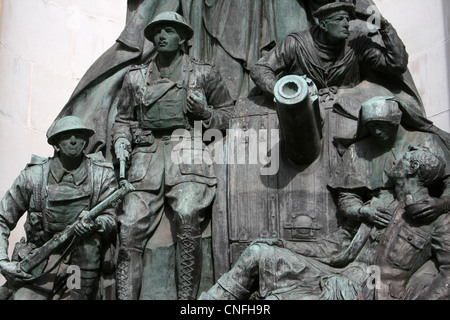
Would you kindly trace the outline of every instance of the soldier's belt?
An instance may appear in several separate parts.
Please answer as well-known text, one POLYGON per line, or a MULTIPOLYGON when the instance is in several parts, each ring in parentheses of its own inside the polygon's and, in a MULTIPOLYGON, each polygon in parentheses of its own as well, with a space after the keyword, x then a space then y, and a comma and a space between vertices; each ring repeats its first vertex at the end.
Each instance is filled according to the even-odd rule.
POLYGON ((132 130, 133 139, 133 143, 138 146, 149 146, 154 144, 155 138, 152 131, 147 129, 137 128, 132 130))

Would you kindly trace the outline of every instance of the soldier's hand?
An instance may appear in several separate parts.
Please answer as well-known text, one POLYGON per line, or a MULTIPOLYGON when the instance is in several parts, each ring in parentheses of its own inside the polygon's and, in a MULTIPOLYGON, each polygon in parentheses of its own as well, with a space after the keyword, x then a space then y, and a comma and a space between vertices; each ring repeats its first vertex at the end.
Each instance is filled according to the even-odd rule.
POLYGON ((440 216, 446 212, 447 206, 445 200, 438 198, 433 198, 429 197, 431 198, 426 199, 414 204, 410 204, 405 207, 405 211, 408 216, 412 219, 418 222, 427 223, 433 222, 440 216))
POLYGON ((128 139, 124 138, 119 138, 115 143, 114 147, 117 158, 119 159, 123 158, 123 159, 127 158, 128 160, 130 154, 132 150, 131 143, 128 139), (122 153, 125 152, 125 154, 122 153), (124 148, 121 147, 123 146, 124 148))
POLYGON ((0 268, 1 274, 5 277, 7 281, 13 282, 19 282, 22 280, 24 280, 32 278, 32 275, 29 274, 24 272, 20 267, 20 266, 19 262, 10 262, 5 260, 0 262, 0 268))
POLYGON ((359 211, 362 219, 365 221, 381 227, 387 227, 387 226, 392 218, 392 215, 390 211, 386 209, 382 208, 378 208, 367 205, 362 207, 359 211))
POLYGON ((200 92, 196 91, 189 91, 187 99, 188 107, 188 111, 192 117, 196 120, 206 120, 210 118, 212 114, 212 113, 208 106, 207 100, 204 94, 200 92))
POLYGON ((384 16, 380 15, 380 23, 381 21, 380 28, 381 30, 385 30, 387 28, 391 25, 389 21, 387 19, 386 20, 384 16))
POLYGON ((101 228, 100 224, 87 218, 82 218, 81 221, 76 224, 74 229, 77 236, 82 237, 90 234, 101 229, 101 228))

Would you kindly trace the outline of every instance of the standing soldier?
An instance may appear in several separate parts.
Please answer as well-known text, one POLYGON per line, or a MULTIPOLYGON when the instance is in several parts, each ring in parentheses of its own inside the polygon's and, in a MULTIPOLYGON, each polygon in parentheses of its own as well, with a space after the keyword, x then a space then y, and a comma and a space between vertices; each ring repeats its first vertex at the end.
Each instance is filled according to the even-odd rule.
POLYGON ((123 206, 123 215, 120 219, 120 244, 117 279, 118 298, 122 300, 139 300, 143 268, 143 251, 163 215, 166 203, 170 206, 175 215, 177 242, 176 266, 177 272, 178 298, 183 300, 196 298, 201 275, 202 262, 201 235, 201 226, 205 212, 214 199, 217 181, 206 145, 201 144, 202 150, 194 150, 194 142, 189 157, 174 161, 174 143, 170 137, 175 130, 181 129, 192 134, 196 122, 204 129, 212 128, 221 130, 227 128, 233 106, 228 90, 218 71, 210 65, 193 61, 183 50, 186 43, 193 35, 193 30, 180 15, 174 12, 164 12, 156 17, 145 29, 145 36, 155 45, 158 55, 148 64, 131 68, 124 80, 113 135, 116 155, 122 159, 131 152, 131 165, 128 172, 128 180, 137 190, 125 198, 123 206), (188 158, 192 161, 183 161, 188 158))
POLYGON ((42 158, 34 156, 31 161, 18 177, 2 199, 0 205, 0 270, 7 280, 9 285, 15 289, 13 299, 18 300, 37 300, 56 299, 65 297, 68 270, 68 266, 78 267, 80 284, 70 291, 70 300, 87 300, 94 299, 99 282, 103 248, 116 232, 116 222, 115 209, 110 207, 94 220, 80 219, 80 214, 91 209, 111 195, 118 188, 112 165, 106 162, 101 155, 85 156, 84 151, 94 131, 88 128, 78 117, 64 117, 56 123, 48 139, 48 143, 54 147, 56 155, 52 158, 42 158), (31 275, 22 271, 18 258, 26 258, 28 254, 41 247, 53 237, 78 221, 75 226, 76 240, 63 248, 55 251, 44 265, 41 273, 31 275), (12 261, 8 258, 8 238, 24 212, 28 212, 25 228, 27 238, 16 245, 12 261))

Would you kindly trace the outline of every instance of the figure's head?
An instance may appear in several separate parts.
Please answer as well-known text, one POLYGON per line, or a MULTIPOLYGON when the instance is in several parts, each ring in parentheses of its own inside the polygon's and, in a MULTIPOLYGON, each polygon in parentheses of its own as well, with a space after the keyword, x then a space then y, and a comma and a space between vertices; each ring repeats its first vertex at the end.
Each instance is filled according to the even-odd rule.
POLYGON ((182 16, 175 12, 163 12, 155 17, 155 19, 145 28, 145 37, 153 43, 157 51, 162 54, 176 52, 180 50, 185 42, 192 38, 194 32, 182 16))
POLYGON ((69 157, 75 158, 81 156, 88 144, 90 137, 94 135, 95 131, 87 127, 83 121, 79 118, 74 116, 68 116, 61 119, 56 123, 48 137, 48 143, 53 146, 57 153, 61 153, 69 157))
POLYGON ((403 180, 416 178, 422 187, 428 187, 432 185, 443 178, 445 174, 446 163, 443 159, 428 148, 415 146, 409 146, 408 150, 401 159, 397 161, 392 171, 389 176, 395 180, 398 186, 402 186, 403 180))
POLYGON ((362 104, 361 109, 361 123, 366 127, 369 132, 376 140, 379 145, 386 147, 392 147, 396 140, 398 131, 402 118, 403 113, 399 107, 397 102, 393 100, 393 97, 376 97, 362 104))
POLYGON ((318 19, 319 25, 321 29, 326 35, 326 37, 332 44, 341 42, 345 40, 349 37, 350 33, 349 29, 350 27, 350 21, 354 18, 355 10, 355 6, 352 1, 336 1, 327 4, 319 8, 313 15, 318 19))

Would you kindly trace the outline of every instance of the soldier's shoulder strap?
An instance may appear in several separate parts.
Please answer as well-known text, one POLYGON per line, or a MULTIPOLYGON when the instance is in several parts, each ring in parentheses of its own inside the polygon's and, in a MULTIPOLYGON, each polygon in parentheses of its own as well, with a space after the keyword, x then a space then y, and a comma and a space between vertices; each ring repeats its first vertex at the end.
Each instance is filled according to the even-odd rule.
POLYGON ((98 153, 86 155, 87 158, 91 160, 94 165, 107 168, 114 169, 113 164, 107 161, 106 159, 101 152, 96 152, 98 153))
POLYGON ((141 85, 145 84, 147 72, 150 67, 150 65, 152 61, 150 59, 150 61, 144 64, 134 65, 130 66, 127 72, 127 78, 128 76, 130 82, 134 83, 135 85, 140 83, 141 85))
POLYGON ((100 197, 101 187, 103 185, 103 181, 105 177, 104 174, 105 171, 103 169, 114 171, 114 167, 112 163, 108 162, 102 153, 98 151, 98 153, 86 155, 88 160, 89 174, 91 186, 92 191, 90 201, 90 210, 97 205, 100 197))
POLYGON ((50 161, 50 158, 44 158, 36 155, 32 155, 30 162, 26 165, 26 168, 32 167, 38 165, 42 165, 50 161))
POLYGON ((45 191, 48 179, 48 175, 50 168, 51 158, 45 158, 33 155, 30 161, 27 165, 25 170, 32 170, 31 179, 32 186, 33 190, 33 195, 34 207, 37 212, 42 212, 43 204, 45 196, 45 191))

